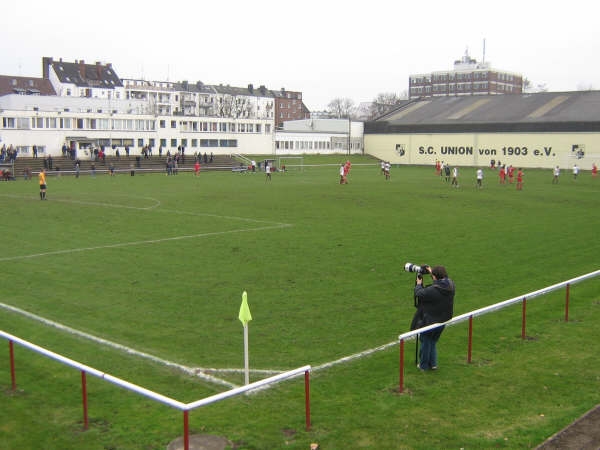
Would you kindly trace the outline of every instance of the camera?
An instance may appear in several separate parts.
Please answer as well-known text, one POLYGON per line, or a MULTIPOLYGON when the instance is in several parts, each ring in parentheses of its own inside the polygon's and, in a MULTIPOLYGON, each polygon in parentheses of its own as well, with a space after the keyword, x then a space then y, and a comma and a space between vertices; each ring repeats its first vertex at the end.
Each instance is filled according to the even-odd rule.
POLYGON ((430 266, 428 265, 421 265, 421 266, 411 263, 406 263, 404 266, 405 271, 408 272, 413 272, 419 274, 419 275, 428 274, 430 266))

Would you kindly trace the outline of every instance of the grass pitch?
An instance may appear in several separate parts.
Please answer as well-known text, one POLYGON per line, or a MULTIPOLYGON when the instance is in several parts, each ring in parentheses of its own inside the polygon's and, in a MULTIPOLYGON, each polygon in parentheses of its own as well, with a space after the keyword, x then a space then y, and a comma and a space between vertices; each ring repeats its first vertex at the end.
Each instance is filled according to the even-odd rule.
MULTIPOLYGON (((263 175, 205 172, 198 177, 189 174, 49 178, 47 201, 39 201, 37 182, 0 183, 2 206, 2 302, 72 328, 187 367, 207 369, 227 383, 243 385, 243 373, 218 370, 243 368, 243 332, 237 315, 244 289, 254 319, 249 326, 251 381, 265 377, 261 371, 289 370, 309 363, 315 367, 394 341, 410 325, 414 276, 403 272, 404 262, 444 264, 457 285, 455 314, 464 313, 589 272, 600 268, 597 241, 600 181, 583 172, 576 181, 566 175, 554 186, 551 171, 526 170, 524 191, 498 183, 497 173, 486 168, 483 190, 475 188, 475 168, 461 168, 460 188, 453 188, 427 167, 394 167, 387 182, 373 159, 354 156, 348 185, 338 185, 338 163, 345 158, 306 157, 304 171, 276 172, 268 182, 263 175)), ((439 344, 440 370, 432 375, 413 372, 409 345, 405 382, 408 392, 398 396, 398 353, 396 347, 312 373, 312 430, 304 431, 304 386, 300 381, 285 382, 267 391, 231 399, 190 413, 191 431, 223 435, 243 449, 285 448, 306 450, 313 441, 328 449, 528 448, 536 445, 599 402, 598 322, 600 281, 592 280, 572 287, 570 322, 564 323, 564 293, 551 294, 528 303, 528 340, 520 340, 520 308, 511 308, 475 320, 473 364, 466 364, 466 325, 447 328, 439 344)), ((89 377, 91 428, 82 433, 79 373, 16 346, 18 392, 11 392, 8 355, 0 361, 5 396, 0 414, 5 448, 161 449, 182 432, 180 413, 89 377)), ((157 363, 110 348, 0 308, 0 329, 107 372, 186 403, 227 389, 157 363)))

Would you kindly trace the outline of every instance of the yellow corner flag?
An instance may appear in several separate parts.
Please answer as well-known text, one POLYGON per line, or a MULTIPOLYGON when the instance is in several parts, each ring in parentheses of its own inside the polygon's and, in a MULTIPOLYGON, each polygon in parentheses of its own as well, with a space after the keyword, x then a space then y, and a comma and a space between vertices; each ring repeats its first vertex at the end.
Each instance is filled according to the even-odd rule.
POLYGON ((249 307, 247 301, 247 293, 245 290, 242 295, 242 301, 238 317, 244 326, 246 326, 249 321, 253 319, 252 318, 249 307))

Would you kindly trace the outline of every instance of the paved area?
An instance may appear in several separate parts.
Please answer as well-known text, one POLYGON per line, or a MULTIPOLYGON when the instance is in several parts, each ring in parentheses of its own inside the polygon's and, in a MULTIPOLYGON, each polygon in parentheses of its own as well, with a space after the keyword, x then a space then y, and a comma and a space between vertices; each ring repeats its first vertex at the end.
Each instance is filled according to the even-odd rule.
POLYGON ((537 450, 596 450, 600 449, 600 404, 578 419, 568 426, 551 437, 535 449, 537 450))

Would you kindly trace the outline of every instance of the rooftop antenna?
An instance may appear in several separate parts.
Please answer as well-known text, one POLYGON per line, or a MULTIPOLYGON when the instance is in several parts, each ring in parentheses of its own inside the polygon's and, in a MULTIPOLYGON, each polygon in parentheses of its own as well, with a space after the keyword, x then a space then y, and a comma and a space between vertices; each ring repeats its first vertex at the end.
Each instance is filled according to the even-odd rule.
POLYGON ((483 42, 483 49, 482 64, 485 64, 485 58, 486 44, 486 40, 484 37, 483 42))

